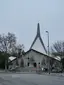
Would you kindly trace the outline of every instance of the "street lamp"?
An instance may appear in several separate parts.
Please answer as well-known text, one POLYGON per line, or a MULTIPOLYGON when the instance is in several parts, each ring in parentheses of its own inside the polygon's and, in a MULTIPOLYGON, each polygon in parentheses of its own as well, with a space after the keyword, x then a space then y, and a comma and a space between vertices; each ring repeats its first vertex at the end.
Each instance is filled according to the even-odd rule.
POLYGON ((49 54, 49 33, 50 32, 46 31, 48 38, 48 56, 49 54))
MULTIPOLYGON (((50 32, 46 31, 48 38, 48 57, 49 55, 49 33, 50 32)), ((50 75, 50 58, 48 58, 48 63, 49 65, 48 64, 49 73, 50 75)))

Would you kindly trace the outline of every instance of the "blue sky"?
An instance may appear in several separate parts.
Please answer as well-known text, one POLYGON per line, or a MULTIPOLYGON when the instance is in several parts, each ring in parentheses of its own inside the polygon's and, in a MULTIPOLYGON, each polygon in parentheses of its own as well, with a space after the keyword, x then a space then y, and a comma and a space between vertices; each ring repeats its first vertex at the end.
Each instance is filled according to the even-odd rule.
POLYGON ((10 32, 15 33, 18 41, 18 43, 24 44, 25 48, 25 50, 29 49, 30 45, 31 47, 32 41, 33 41, 36 34, 37 28, 37 24, 39 21, 40 25, 41 35, 44 43, 46 46, 47 48, 47 33, 46 35, 45 31, 48 30, 50 34, 50 46, 55 42, 58 40, 64 40, 64 0, 0 0, 0 31, 1 35, 3 33, 7 34, 5 33, 10 32))

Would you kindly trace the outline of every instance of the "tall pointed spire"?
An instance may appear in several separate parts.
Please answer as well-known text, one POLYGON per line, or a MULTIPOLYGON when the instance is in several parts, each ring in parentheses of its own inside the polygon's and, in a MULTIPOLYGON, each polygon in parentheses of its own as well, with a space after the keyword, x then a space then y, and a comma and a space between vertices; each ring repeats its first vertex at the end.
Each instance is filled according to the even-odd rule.
POLYGON ((35 50, 43 53, 47 53, 47 51, 42 40, 40 33, 40 26, 38 22, 37 27, 37 33, 35 38, 30 48, 30 49, 34 49, 35 50))
POLYGON ((38 22, 37 27, 37 36, 40 36, 40 26, 38 22))

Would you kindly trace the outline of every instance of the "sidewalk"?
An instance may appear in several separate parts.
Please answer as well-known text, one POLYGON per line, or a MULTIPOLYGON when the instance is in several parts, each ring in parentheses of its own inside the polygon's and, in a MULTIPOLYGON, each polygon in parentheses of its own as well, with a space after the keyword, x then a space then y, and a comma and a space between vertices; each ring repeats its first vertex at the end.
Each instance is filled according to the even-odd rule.
POLYGON ((52 76, 63 77, 64 77, 64 73, 49 73, 51 74, 47 73, 43 73, 40 75, 45 75, 52 76))
POLYGON ((31 71, 29 72, 24 71, 26 72, 11 72, 9 71, 5 72, 5 70, 0 70, 0 73, 9 74, 35 74, 44 75, 51 76, 64 77, 64 73, 49 73, 51 74, 43 72, 42 73, 38 73, 34 71, 32 73, 31 71))

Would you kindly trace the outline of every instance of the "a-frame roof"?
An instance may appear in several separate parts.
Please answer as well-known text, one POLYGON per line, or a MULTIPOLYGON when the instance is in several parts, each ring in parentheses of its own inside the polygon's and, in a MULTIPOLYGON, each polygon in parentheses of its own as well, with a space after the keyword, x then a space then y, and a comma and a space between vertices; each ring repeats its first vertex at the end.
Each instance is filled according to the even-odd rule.
POLYGON ((47 51, 43 42, 40 34, 40 26, 38 22, 37 27, 37 34, 30 48, 31 49, 33 49, 37 51, 41 51, 41 52, 46 54, 47 52, 47 51), (36 44, 37 44, 37 45, 36 46, 36 44), (40 48, 41 48, 41 49, 40 50, 40 48))

